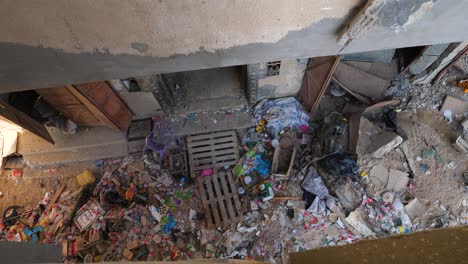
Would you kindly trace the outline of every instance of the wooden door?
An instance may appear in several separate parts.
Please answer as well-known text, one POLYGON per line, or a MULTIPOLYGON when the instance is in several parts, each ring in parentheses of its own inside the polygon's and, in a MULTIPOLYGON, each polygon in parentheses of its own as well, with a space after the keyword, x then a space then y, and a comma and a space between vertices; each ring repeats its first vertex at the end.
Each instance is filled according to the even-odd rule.
POLYGON ((121 97, 105 82, 90 83, 75 85, 70 85, 59 87, 46 88, 36 90, 48 103, 60 112, 66 117, 81 126, 105 126, 113 129, 117 129, 126 132, 132 119, 132 113, 121 97))

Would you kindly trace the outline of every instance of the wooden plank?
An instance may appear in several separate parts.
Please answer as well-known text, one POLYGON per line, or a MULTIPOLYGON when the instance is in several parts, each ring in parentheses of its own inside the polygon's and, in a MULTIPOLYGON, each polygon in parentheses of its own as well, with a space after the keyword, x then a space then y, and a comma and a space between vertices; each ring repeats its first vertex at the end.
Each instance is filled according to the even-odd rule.
POLYGON ((325 57, 318 57, 310 59, 302 82, 300 90, 298 94, 298 98, 309 112, 315 111, 322 96, 327 89, 334 71, 337 65, 340 60, 340 56, 327 56, 325 57))
POLYGON ((122 98, 106 82, 94 82, 88 83, 75 85, 76 89, 85 97, 97 107, 101 112, 105 114, 108 119, 113 123, 122 131, 126 132, 131 122, 133 114, 122 98))
POLYGON ((206 134, 196 135, 187 137, 188 142, 192 142, 201 140, 212 139, 216 137, 233 136, 235 136, 235 132, 233 131, 222 131, 224 132, 219 132, 206 134))
POLYGON ((391 63, 375 62, 353 61, 344 61, 342 62, 360 70, 376 76, 378 77, 389 81, 393 79, 398 73, 398 67, 396 62, 394 61, 391 63))
POLYGON ((339 82, 340 86, 345 87, 350 90, 354 92, 371 98, 377 101, 384 99, 384 94, 389 82, 386 80, 365 72, 343 63, 339 63, 334 73, 333 79, 339 82))
POLYGON ((192 166, 192 170, 198 171, 201 170, 209 168, 223 168, 224 166, 228 166, 235 165, 236 163, 236 161, 231 161, 229 162, 225 162, 212 164, 198 165, 192 166))
POLYGON ((220 171, 215 173, 211 176, 197 179, 200 195, 202 195, 202 202, 207 218, 207 223, 209 227, 218 226, 225 226, 231 223, 242 220, 242 211, 237 192, 233 184, 232 175, 229 171, 220 171), (209 194, 205 203, 204 205, 203 196, 203 195, 209 194), (202 185, 205 181, 206 186, 202 185), (214 184, 214 192, 213 188, 212 184, 214 184))
POLYGON ((236 218, 236 215, 234 210, 232 206, 231 199, 233 197, 232 192, 229 192, 229 188, 228 188, 226 180, 227 174, 223 172, 222 172, 220 176, 222 188, 224 189, 224 194, 226 198, 227 204, 228 209, 230 217, 228 218, 231 219, 231 220, 236 218))
POLYGON ((233 199, 235 204, 235 208, 238 213, 239 216, 235 219, 240 219, 242 215, 242 208, 236 191, 235 193, 236 188, 234 182, 232 178, 232 174, 229 172, 227 172, 227 176, 229 184, 230 184, 231 190, 233 190, 233 199))
POLYGON ((209 205, 211 205, 211 207, 213 215, 215 221, 215 225, 218 227, 221 226, 221 222, 219 217, 219 213, 217 203, 214 196, 212 182, 212 177, 206 177, 206 184, 209 197, 209 205))
POLYGON ((112 129, 119 129, 101 110, 90 101, 73 86, 67 84, 66 88, 84 105, 103 125, 112 129))
POLYGON ((199 135, 187 137, 187 145, 189 156, 189 160, 191 171, 192 173, 201 169, 221 167, 234 165, 238 159, 239 153, 237 138, 235 131, 225 131, 223 132, 199 135), (194 137, 197 141, 193 141, 194 137))
POLYGON ((350 94, 357 99, 363 103, 367 105, 370 105, 371 103, 371 101, 366 97, 360 94, 355 92, 344 85, 345 84, 340 83, 340 81, 335 79, 336 78, 332 78, 335 83, 339 85, 339 86, 350 94))
POLYGON ((45 210, 45 212, 49 212, 54 204, 56 203, 59 197, 62 193, 66 187, 65 183, 64 185, 61 185, 54 194, 54 195, 49 202, 45 210))
POLYGON ((194 167, 202 165, 211 165, 211 167, 215 167, 217 164, 219 168, 220 167, 224 166, 225 163, 229 163, 231 162, 235 163, 236 162, 236 158, 232 156, 227 156, 223 157, 213 157, 209 158, 203 159, 196 160, 198 159, 192 160, 193 165, 191 166, 194 167))
MULTIPOLYGON (((219 144, 220 145, 215 145, 213 146, 215 150, 226 148, 236 148, 237 150, 237 143, 231 141, 231 142, 219 144)), ((212 148, 211 144, 210 146, 198 147, 192 147, 192 151, 195 155, 196 154, 200 152, 210 151, 212 148)))
POLYGON ((289 176, 290 176, 291 170, 292 172, 292 167, 293 167, 297 151, 297 147, 294 147, 294 148, 291 158, 290 164, 287 171, 286 175, 289 176))
POLYGON ((231 148, 232 149, 218 150, 219 151, 214 150, 211 152, 207 152, 192 154, 193 160, 196 160, 200 158, 207 157, 217 157, 226 156, 226 154, 236 154, 239 152, 235 149, 231 148))
POLYGON ((35 90, 41 97, 43 99, 66 117, 81 126, 107 126, 106 123, 101 121, 96 115, 91 112, 88 108, 81 100, 83 100, 81 96, 79 98, 75 96, 76 89, 70 86, 63 86, 59 87, 54 87, 35 90))
POLYGON ((45 140, 53 144, 55 143, 54 141, 45 127, 37 121, 32 118, 26 114, 16 109, 5 102, 0 100, 0 115, 5 118, 17 125, 27 130, 45 140))
POLYGON ((207 225, 210 226, 213 224, 212 221, 211 215, 209 209, 208 201, 206 195, 206 190, 204 186, 205 180, 205 178, 198 178, 197 181, 199 192, 200 198, 201 196, 202 205, 204 209, 207 216, 206 219, 207 225))
POLYGON ((216 196, 219 206, 220 212, 221 210, 221 214, 223 221, 222 221, 224 224, 224 221, 228 220, 227 214, 226 213, 226 209, 224 205, 224 197, 220 189, 219 176, 221 175, 217 173, 218 174, 214 174, 212 180, 213 178, 215 188, 216 196))
POLYGON ((193 147, 201 146, 202 147, 208 144, 213 145, 225 143, 232 142, 237 142, 237 138, 229 137, 227 138, 208 139, 204 141, 200 141, 192 142, 189 144, 193 147))

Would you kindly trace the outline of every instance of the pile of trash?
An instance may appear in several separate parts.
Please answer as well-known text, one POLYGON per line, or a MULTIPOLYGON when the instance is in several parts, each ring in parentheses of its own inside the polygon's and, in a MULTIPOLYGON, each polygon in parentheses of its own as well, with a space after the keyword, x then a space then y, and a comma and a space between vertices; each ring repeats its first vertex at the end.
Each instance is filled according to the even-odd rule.
MULTIPOLYGON (((340 114, 331 114, 325 122, 310 121, 308 115, 294 97, 263 101, 254 108, 258 127, 235 131, 239 144, 239 158, 230 166, 202 168, 197 179, 187 169, 189 165, 174 166, 173 156, 184 155, 185 147, 179 147, 177 151, 166 148, 167 141, 142 154, 117 160, 100 160, 95 164, 106 171, 101 175, 95 175, 87 170, 77 176, 78 190, 68 190, 64 184, 52 194, 47 194, 37 207, 29 211, 15 205, 4 212, 0 237, 8 241, 61 244, 64 261, 110 261, 133 260, 145 261, 184 260, 196 258, 224 258, 251 259, 276 263, 286 263, 290 253, 322 247, 349 244, 371 237, 380 237, 432 228, 438 228, 468 223, 468 201, 460 202, 460 212, 456 212, 439 202, 415 197, 412 164, 403 163, 404 171, 381 164, 385 158, 399 153, 403 139, 393 131, 379 127, 377 122, 361 118, 361 131, 356 152, 350 151, 347 140, 350 136, 351 121, 340 114), (238 199, 240 211, 236 221, 223 223, 228 217, 220 213, 221 224, 212 228, 207 224, 211 212, 204 197, 212 198, 230 191, 229 199, 238 199), (231 180, 215 178, 203 189, 208 179, 221 171, 232 172, 235 189, 227 188, 231 180)), ((420 163, 435 160, 431 166, 442 165, 444 157, 434 148, 427 148, 421 154, 420 163)), ((234 212, 230 208, 221 211, 230 215, 234 212)))
POLYGON ((178 208, 190 207, 189 203, 198 202, 196 192, 193 188, 184 188, 173 180, 165 169, 161 168, 152 174, 149 173, 148 166, 159 167, 158 162, 151 157, 137 157, 130 156, 120 160, 108 162, 98 161, 97 165, 108 167, 99 180, 88 170, 77 176, 77 182, 82 187, 74 191, 66 190, 64 185, 55 192, 52 198, 47 194, 36 209, 22 212, 20 206, 7 209, 2 222, 2 237, 8 241, 24 242, 29 241, 61 245, 64 260, 99 261, 139 260, 174 260, 191 258, 199 251, 197 233, 190 226, 190 222, 198 217, 196 211, 190 210, 186 216, 178 208))

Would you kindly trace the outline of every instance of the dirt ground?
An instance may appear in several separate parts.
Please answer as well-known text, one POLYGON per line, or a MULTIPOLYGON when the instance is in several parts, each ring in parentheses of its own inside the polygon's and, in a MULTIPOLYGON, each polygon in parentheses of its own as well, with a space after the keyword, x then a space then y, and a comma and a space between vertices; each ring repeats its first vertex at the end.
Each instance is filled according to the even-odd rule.
POLYGON ((415 114, 409 113, 400 113, 398 116, 398 123, 405 141, 402 143, 401 148, 405 154, 414 177, 414 195, 419 198, 441 201, 444 205, 449 206, 453 209, 457 209, 461 200, 468 197, 468 193, 466 190, 462 181, 462 175, 468 168, 468 160, 467 156, 457 151, 452 145, 458 136, 454 129, 455 124, 448 125, 440 113, 428 111, 420 111, 415 114), (431 147, 435 149, 442 159, 439 163, 433 158, 423 158, 423 152, 431 147), (421 169, 421 164, 429 165, 429 169, 423 173, 421 169))
POLYGON ((51 193, 48 197, 52 197, 54 192, 59 188, 61 184, 66 184, 66 188, 64 192, 77 190, 78 186, 76 180, 76 176, 86 169, 90 170, 97 175, 102 175, 102 169, 97 168, 95 161, 70 163, 62 165, 47 167, 24 168, 22 176, 15 178, 11 176, 12 170, 4 170, 0 178, 0 191, 3 195, 0 199, 0 212, 3 212, 8 206, 17 205, 29 208, 37 206, 39 201, 43 199, 47 192, 51 193))

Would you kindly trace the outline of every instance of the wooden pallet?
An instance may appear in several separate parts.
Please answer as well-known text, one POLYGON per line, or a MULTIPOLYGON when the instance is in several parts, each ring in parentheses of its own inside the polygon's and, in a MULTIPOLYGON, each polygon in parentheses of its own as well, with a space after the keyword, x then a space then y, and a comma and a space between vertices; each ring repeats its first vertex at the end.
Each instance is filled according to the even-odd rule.
POLYGON ((195 177, 194 172, 209 168, 221 168, 228 166, 235 165, 238 159, 239 154, 237 137, 235 131, 226 131, 222 132, 212 133, 187 137, 187 142, 190 166, 191 172, 195 177))
POLYGON ((210 176, 197 178, 197 182, 202 203, 205 212, 205 216, 208 227, 225 227, 230 224, 242 221, 243 214, 241 205, 234 182, 232 174, 230 171, 220 171, 210 176))

